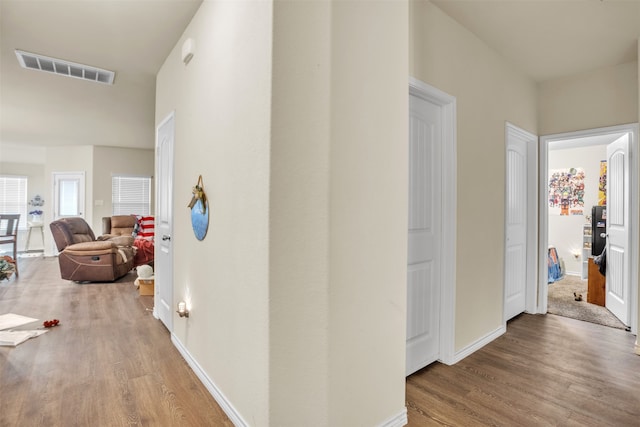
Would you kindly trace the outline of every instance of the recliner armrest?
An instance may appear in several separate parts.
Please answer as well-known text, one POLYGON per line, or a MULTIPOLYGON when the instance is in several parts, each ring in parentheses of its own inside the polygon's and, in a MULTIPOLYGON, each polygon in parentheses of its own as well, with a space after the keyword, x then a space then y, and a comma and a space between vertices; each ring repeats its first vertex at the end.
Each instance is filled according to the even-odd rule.
POLYGON ((134 240, 135 239, 131 236, 110 236, 106 241, 114 243, 118 246, 121 247, 129 247, 133 246, 134 240))
POLYGON ((117 243, 107 240, 105 241, 101 241, 85 242, 73 244, 66 247, 63 251, 72 252, 76 252, 74 253, 89 251, 108 251, 112 249, 117 249, 117 243))

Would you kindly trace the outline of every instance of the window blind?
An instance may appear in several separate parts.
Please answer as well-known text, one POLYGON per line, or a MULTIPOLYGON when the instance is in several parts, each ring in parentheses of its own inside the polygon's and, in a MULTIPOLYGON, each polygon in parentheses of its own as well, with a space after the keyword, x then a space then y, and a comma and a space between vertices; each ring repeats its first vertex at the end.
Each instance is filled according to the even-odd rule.
POLYGON ((112 215, 127 215, 131 214, 140 215, 150 215, 150 195, 151 177, 115 175, 112 178, 112 215))
POLYGON ((28 212, 27 191, 27 176, 22 176, 0 175, 0 213, 9 214, 20 214, 19 229, 27 229, 28 212))

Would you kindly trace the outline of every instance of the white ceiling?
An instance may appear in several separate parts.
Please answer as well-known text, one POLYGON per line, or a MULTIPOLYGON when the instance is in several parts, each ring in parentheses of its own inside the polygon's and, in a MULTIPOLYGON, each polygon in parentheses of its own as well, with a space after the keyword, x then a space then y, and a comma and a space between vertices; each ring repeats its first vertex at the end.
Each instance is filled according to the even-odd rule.
POLYGON ((523 71, 538 82, 576 74, 604 67, 622 64, 637 60, 638 50, 637 44, 640 37, 640 0, 438 0, 432 0, 438 7, 494 49, 512 61, 523 71))
POLYGON ((5 152, 16 146, 89 145, 122 146, 140 148, 154 148, 155 76, 203 0, 65 0, 0 0, 0 146, 5 152), (115 71, 115 83, 111 86, 20 68, 14 50, 22 50, 115 71))
MULTIPOLYGON (((154 143, 155 75, 203 0, 0 0, 0 149, 12 146, 97 145, 152 148, 154 143), (20 68, 14 52, 15 48, 115 71, 115 85, 107 86, 20 68)), ((434 0, 435 4, 537 81, 545 80, 636 60, 637 42, 640 37, 640 0, 619 1, 609 0, 476 0, 472 1, 434 0)))

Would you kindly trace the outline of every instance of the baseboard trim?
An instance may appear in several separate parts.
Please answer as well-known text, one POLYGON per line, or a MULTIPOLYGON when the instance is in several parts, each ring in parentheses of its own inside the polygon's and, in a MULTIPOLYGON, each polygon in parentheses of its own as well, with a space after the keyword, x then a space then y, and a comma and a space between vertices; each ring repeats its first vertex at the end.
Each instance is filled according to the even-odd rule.
POLYGON ((245 422, 238 412, 231 403, 215 384, 208 376, 202 368, 176 336, 172 332, 171 337, 171 341, 194 372, 225 413, 236 427, 249 427, 249 424, 245 422))
POLYGON ((503 325, 481 338, 475 342, 467 346, 454 354, 453 363, 454 364, 462 360, 476 351, 480 349, 502 335, 506 332, 506 325, 503 325))
POLYGON ((407 425, 408 423, 407 409, 405 406, 400 413, 390 418, 378 426, 381 427, 402 427, 407 425))

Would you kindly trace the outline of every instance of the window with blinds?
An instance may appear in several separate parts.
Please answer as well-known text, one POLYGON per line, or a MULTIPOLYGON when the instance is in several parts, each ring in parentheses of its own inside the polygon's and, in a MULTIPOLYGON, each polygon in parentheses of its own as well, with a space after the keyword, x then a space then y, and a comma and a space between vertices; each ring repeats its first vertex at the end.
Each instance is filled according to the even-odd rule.
POLYGON ((27 189, 27 176, 0 175, 0 213, 7 214, 20 214, 19 229, 27 229, 28 212, 27 189))
POLYGON ((151 177, 115 175, 112 178, 112 215, 127 215, 131 214, 140 215, 150 215, 151 211, 150 204, 150 197, 151 177))

